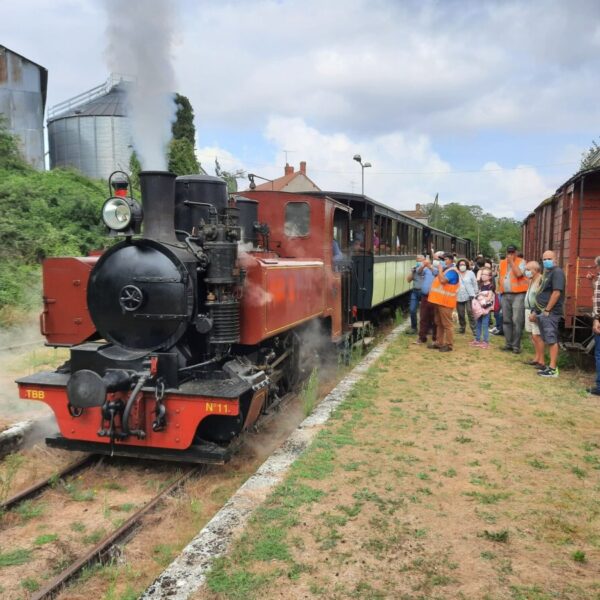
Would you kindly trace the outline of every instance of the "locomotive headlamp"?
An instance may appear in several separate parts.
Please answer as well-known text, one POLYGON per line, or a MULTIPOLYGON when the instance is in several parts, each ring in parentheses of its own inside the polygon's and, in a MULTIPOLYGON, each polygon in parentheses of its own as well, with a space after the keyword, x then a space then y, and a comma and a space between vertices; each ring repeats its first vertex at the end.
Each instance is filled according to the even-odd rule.
POLYGON ((102 218, 107 227, 113 231, 129 233, 124 230, 133 230, 139 231, 139 225, 141 222, 142 211, 138 203, 130 197, 115 196, 108 199, 104 204, 102 210, 102 218))

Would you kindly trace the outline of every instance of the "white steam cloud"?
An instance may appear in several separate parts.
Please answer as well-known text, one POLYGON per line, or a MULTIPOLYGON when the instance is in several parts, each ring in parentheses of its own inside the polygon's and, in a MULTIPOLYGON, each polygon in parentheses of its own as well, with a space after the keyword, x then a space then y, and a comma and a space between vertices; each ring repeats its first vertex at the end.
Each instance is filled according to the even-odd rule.
POLYGON ((175 106, 174 102, 175 80, 171 54, 174 40, 175 2, 171 0, 102 0, 108 19, 107 35, 108 43, 106 54, 108 65, 112 72, 133 76, 135 80, 128 91, 135 149, 143 168, 161 170, 166 169, 166 148, 171 136, 171 124, 175 117, 175 106))

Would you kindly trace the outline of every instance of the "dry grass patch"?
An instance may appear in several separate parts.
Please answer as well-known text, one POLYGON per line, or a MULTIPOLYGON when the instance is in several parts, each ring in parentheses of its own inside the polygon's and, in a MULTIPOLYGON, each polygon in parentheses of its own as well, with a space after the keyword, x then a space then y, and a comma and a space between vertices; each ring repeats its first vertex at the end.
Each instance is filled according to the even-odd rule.
POLYGON ((558 598, 573 600, 600 597, 600 446, 598 442, 600 408, 595 400, 582 394, 586 376, 564 370, 558 380, 542 380, 516 356, 507 356, 493 347, 487 351, 469 348, 461 338, 454 353, 443 355, 398 339, 348 397, 286 479, 261 508, 228 557, 218 561, 208 578, 208 585, 194 598, 375 598, 422 599, 449 598, 531 600, 558 598))

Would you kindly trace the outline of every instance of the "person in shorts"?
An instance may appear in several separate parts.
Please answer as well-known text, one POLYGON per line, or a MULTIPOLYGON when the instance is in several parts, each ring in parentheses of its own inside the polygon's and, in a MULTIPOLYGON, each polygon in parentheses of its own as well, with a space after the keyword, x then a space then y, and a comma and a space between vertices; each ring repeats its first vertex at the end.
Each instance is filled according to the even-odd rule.
POLYGON ((526 264, 525 276, 529 279, 529 284, 525 299, 525 331, 530 333, 535 352, 534 358, 525 362, 525 364, 533 366, 539 369, 545 369, 544 348, 544 344, 537 321, 531 321, 530 316, 535 307, 536 300, 542 279, 541 269, 540 264, 536 261, 531 261, 526 264))
POLYGON ((559 324, 563 313, 563 309, 565 290, 565 275, 561 268, 557 266, 555 252, 548 250, 543 253, 543 272, 542 279, 536 300, 535 307, 530 316, 530 320, 538 324, 543 342, 548 347, 550 357, 549 364, 545 369, 537 371, 539 376, 546 377, 558 377, 559 372, 557 365, 559 352, 558 337, 559 324))

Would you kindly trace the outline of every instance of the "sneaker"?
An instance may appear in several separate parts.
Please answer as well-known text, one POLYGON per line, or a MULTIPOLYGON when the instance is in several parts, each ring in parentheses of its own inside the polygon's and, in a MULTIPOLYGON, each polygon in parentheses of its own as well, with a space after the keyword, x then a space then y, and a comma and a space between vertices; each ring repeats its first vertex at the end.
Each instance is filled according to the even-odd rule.
POLYGON ((508 346, 504 346, 499 349, 506 352, 511 352, 513 351, 512 347, 508 346))
POLYGON ((470 346, 477 347, 479 346, 481 342, 479 340, 473 339, 469 344, 470 346))
POLYGON ((544 364, 538 363, 538 366, 536 367, 538 371, 546 370, 548 367, 544 364))
POLYGON ((512 350, 514 354, 521 354, 521 349, 517 348, 515 348, 512 350))
POLYGON ((496 335, 498 332, 499 331, 497 327, 494 327, 490 329, 489 332, 490 333, 494 335, 496 335))
POLYGON ((588 394, 597 395, 595 396, 600 396, 600 388, 596 387, 592 387, 594 388, 587 388, 586 390, 588 394))
POLYGON ((488 349, 489 347, 489 343, 484 341, 479 344, 480 349, 481 348, 484 349, 488 349))
POLYGON ((439 349, 440 352, 449 352, 453 350, 449 345, 442 345, 444 346, 440 346, 439 349))
POLYGON ((504 335, 503 330, 497 330, 491 334, 498 336, 502 336, 504 335))
POLYGON ((555 368, 547 367, 543 370, 541 370, 536 373, 540 376, 547 377, 558 377, 559 373, 558 368, 555 368))

